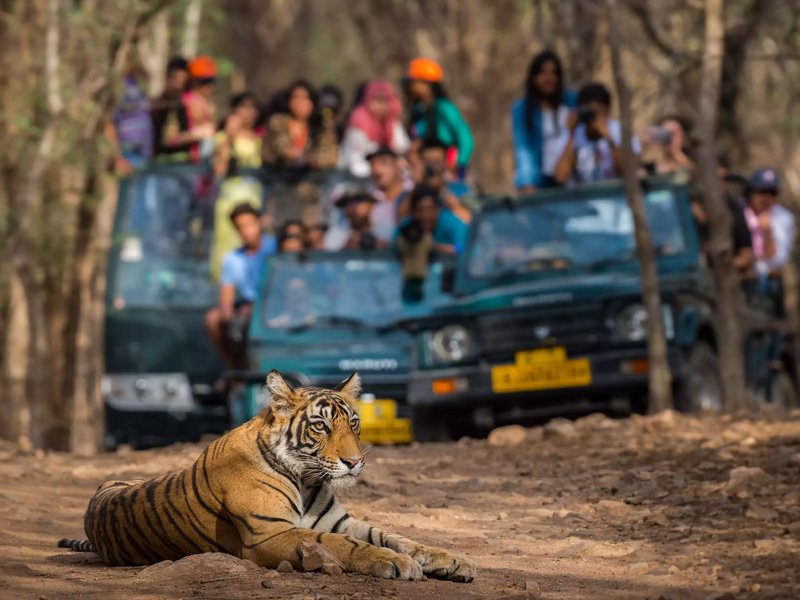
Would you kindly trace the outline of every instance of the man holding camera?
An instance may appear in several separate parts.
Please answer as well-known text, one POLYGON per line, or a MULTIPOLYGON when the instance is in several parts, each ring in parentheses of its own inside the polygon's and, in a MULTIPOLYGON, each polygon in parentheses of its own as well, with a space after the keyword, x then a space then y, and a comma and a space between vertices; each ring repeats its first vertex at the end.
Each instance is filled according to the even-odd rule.
MULTIPOLYGON (((619 121, 610 118, 611 97, 606 87, 598 83, 592 83, 583 87, 578 94, 578 110, 568 118, 568 130, 563 133, 559 141, 560 157, 556 165, 555 178, 559 184, 575 185, 596 182, 620 177, 622 173, 621 128, 619 121)), ((634 153, 639 154, 638 140, 633 138, 634 153)))
POLYGON ((369 250, 389 247, 389 240, 380 238, 373 222, 373 208, 376 201, 367 190, 358 185, 346 185, 335 202, 335 206, 344 212, 345 221, 329 228, 325 235, 323 243, 325 250, 332 251, 347 249, 369 250))
MULTIPOLYGON (((412 174, 415 183, 432 189, 436 191, 443 206, 465 224, 470 224, 472 217, 471 211, 459 200, 459 195, 463 196, 466 192, 464 184, 456 179, 454 173, 447 165, 447 156, 448 148, 441 140, 431 139, 424 141, 419 149, 418 158, 412 165, 412 174)), ((409 215, 410 196, 398 205, 398 218, 401 219, 409 215)))

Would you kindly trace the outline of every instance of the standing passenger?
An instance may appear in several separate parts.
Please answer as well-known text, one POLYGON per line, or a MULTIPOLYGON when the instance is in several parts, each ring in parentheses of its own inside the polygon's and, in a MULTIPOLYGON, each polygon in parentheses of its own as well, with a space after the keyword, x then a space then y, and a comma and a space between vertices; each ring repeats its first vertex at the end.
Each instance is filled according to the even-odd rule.
POLYGON ((409 140, 400 120, 402 109, 400 101, 393 86, 388 81, 372 81, 366 85, 362 100, 350 114, 340 149, 339 166, 347 169, 356 177, 366 177, 370 175, 370 165, 367 156, 381 147, 387 147, 397 154, 403 154, 408 150, 409 140))
POLYGON ((576 96, 575 91, 564 88, 562 65, 557 55, 548 49, 535 56, 530 64, 524 88, 524 95, 513 104, 511 112, 515 160, 515 171, 514 184, 520 193, 533 193, 536 189, 556 186, 555 172, 556 164, 560 156, 559 141, 562 132, 567 131, 570 111, 576 107, 576 96))
POLYGON ((407 89, 412 105, 410 118, 412 138, 418 140, 439 139, 448 146, 448 164, 456 168, 458 176, 463 179, 474 149, 474 141, 471 130, 459 110, 447 96, 443 83, 443 69, 436 61, 426 58, 416 58, 410 63, 407 75, 407 89))
POLYGON ((783 302, 782 269, 790 259, 795 233, 795 220, 792 213, 777 203, 779 188, 779 178, 775 169, 764 168, 756 171, 748 182, 746 193, 747 197, 747 204, 744 210, 746 220, 751 234, 753 250, 756 259, 755 266, 759 289, 773 301, 776 314, 783 315, 783 302))
POLYGON ((170 59, 167 66, 165 90, 160 97, 151 100, 151 116, 153 125, 154 145, 155 158, 174 159, 175 155, 183 155, 177 159, 185 161, 188 157, 190 143, 194 141, 188 133, 188 120, 183 102, 183 96, 189 80, 188 63, 183 57, 177 56, 170 59), (178 130, 184 134, 172 140, 166 140, 165 133, 167 124, 171 119, 179 124, 178 130))
POLYGON ((231 102, 231 112, 226 119, 222 130, 215 135, 214 170, 218 177, 224 177, 235 172, 237 168, 257 168, 261 166, 262 144, 262 137, 257 133, 255 128, 259 113, 259 106, 256 98, 253 94, 245 92, 234 96, 231 102))
POLYGON ((132 171, 145 168, 152 158, 153 148, 153 138, 149 99, 139 83, 136 68, 131 68, 125 76, 123 83, 122 95, 113 114, 113 118, 106 128, 106 135, 116 150, 116 160, 115 169, 118 175, 128 176, 132 171))
POLYGON ((197 163, 201 158, 210 158, 213 152, 213 138, 215 131, 216 111, 213 101, 213 96, 216 79, 216 65, 210 57, 200 56, 189 62, 190 89, 184 93, 182 98, 183 110, 168 114, 160 143, 177 150, 172 156, 173 161, 186 159, 197 163), (179 149, 187 147, 186 153, 179 149))
POLYGON ((337 161, 337 138, 335 121, 331 116, 325 117, 318 109, 318 99, 316 91, 308 82, 300 80, 292 84, 286 92, 286 104, 284 111, 272 115, 269 120, 267 138, 264 148, 265 162, 279 168, 322 169, 334 167, 337 161))

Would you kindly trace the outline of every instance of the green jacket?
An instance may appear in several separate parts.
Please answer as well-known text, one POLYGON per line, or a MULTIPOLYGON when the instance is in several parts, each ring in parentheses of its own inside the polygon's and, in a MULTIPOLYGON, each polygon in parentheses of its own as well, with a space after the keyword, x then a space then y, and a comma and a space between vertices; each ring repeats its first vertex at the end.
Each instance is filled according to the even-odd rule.
MULTIPOLYGON (((447 98, 437 98, 435 102, 436 137, 448 146, 455 147, 458 152, 457 163, 459 167, 465 167, 470 161, 474 148, 474 139, 469 126, 456 106, 447 98)), ((427 107, 421 104, 416 104, 412 110, 411 120, 414 137, 421 138, 427 137, 429 128, 427 107)))

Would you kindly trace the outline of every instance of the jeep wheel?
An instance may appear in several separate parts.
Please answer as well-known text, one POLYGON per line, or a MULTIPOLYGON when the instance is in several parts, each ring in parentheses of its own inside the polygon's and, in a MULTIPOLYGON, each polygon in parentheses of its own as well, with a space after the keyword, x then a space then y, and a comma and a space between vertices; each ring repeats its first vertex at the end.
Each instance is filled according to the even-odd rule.
POLYGON ((770 404, 787 408, 795 408, 800 406, 800 397, 795 383, 790 375, 784 371, 780 371, 774 375, 769 387, 769 400, 770 404))
POLYGON ((686 363, 686 375, 680 385, 676 399, 676 405, 678 409, 684 412, 694 413, 704 411, 721 412, 724 408, 723 391, 717 355, 711 347, 704 343, 699 343, 689 351, 686 363))
POLYGON ((411 415, 413 440, 419 442, 437 442, 450 441, 450 437, 448 429, 447 421, 439 415, 428 410, 416 408, 412 408, 411 415))

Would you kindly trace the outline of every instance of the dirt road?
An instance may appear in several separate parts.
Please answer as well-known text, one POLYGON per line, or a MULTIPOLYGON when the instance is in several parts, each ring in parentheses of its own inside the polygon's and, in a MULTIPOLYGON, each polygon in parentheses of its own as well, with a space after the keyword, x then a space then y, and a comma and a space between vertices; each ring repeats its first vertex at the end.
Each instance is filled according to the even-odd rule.
POLYGON ((543 428, 504 430, 489 440, 372 450, 362 483, 343 494, 350 513, 423 542, 440 545, 471 556, 480 568, 474 584, 384 581, 353 575, 332 576, 315 573, 282 574, 257 568, 228 557, 209 555, 149 569, 104 567, 93 554, 72 553, 54 548, 59 537, 83 538, 82 516, 89 495, 105 479, 144 477, 193 462, 201 445, 186 445, 145 452, 121 452, 88 458, 57 454, 20 454, 15 446, 0 445, 0 597, 7 598, 249 598, 405 599, 530 598, 576 599, 591 598, 800 598, 800 411, 789 415, 766 416, 758 420, 709 417, 699 419, 673 414, 613 421, 597 415, 572 423, 556 421, 543 428))

